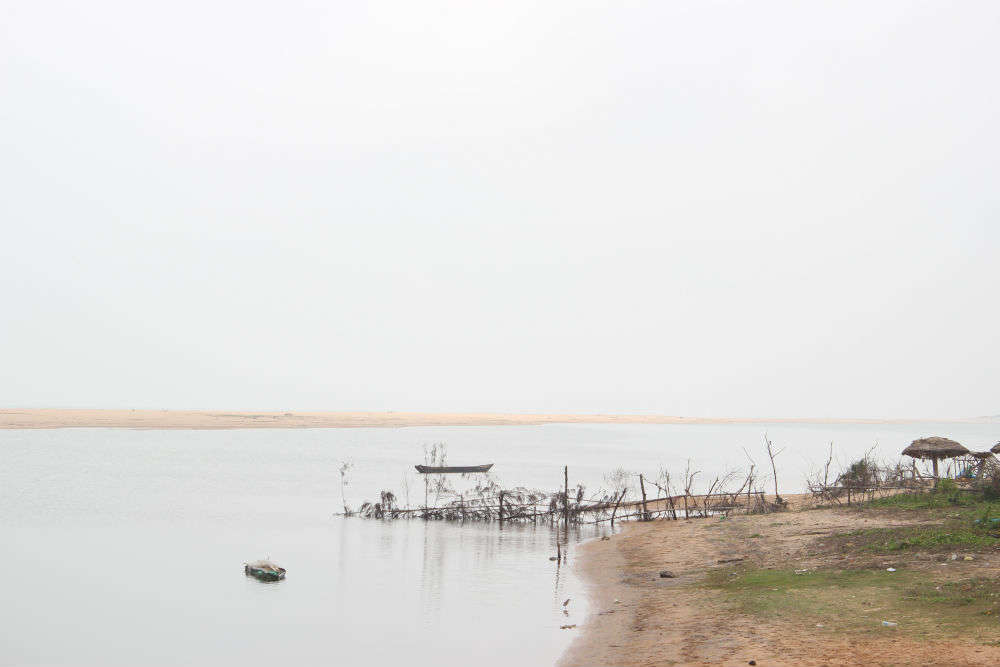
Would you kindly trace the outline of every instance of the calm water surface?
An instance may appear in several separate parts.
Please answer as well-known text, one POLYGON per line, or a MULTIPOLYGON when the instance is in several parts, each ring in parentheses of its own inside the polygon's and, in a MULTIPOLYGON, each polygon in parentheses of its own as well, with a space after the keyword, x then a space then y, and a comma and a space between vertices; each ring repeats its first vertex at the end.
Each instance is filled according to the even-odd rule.
MULTIPOLYGON (((574 635, 558 626, 583 621, 586 613, 585 588, 570 566, 560 568, 547 559, 554 551, 554 535, 548 527, 373 521, 332 516, 341 506, 339 463, 353 460, 346 500, 354 507, 388 487, 417 505, 424 491, 411 465, 422 461, 424 444, 446 441, 451 464, 493 463, 501 483, 554 490, 562 484, 562 465, 570 465, 570 480, 597 490, 605 473, 616 466, 653 475, 662 464, 680 475, 687 457, 707 476, 745 464, 744 446, 762 463, 760 441, 764 430, 785 452, 779 459, 779 478, 785 491, 801 490, 805 473, 822 461, 831 440, 845 462, 878 442, 881 455, 893 455, 917 436, 948 435, 977 450, 997 441, 997 424, 841 425, 724 425, 551 425, 528 427, 203 431, 142 431, 107 429, 0 431, 0 552, 6 575, 0 617, 0 665, 358 664, 465 665, 553 664, 574 635), (289 569, 287 581, 265 585, 242 575, 243 562, 268 556, 289 569), (568 617, 560 603, 571 597, 568 617)), ((600 533, 593 529, 571 535, 574 544, 600 533)))

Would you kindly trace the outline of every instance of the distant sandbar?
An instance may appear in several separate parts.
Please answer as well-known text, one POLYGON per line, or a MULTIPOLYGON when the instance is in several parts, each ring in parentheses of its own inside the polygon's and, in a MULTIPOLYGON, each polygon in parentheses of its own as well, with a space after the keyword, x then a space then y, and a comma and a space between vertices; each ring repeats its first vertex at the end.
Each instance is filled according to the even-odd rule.
MULTIPOLYGON (((535 425, 561 423, 613 424, 696 424, 755 423, 901 423, 923 421, 910 419, 822 419, 708 418, 635 414, 539 414, 374 412, 242 412, 220 411, 145 410, 77 409, 0 409, 0 429, 34 429, 88 427, 166 429, 315 428, 535 425)), ((951 421, 979 421, 975 420, 946 420, 951 421)))

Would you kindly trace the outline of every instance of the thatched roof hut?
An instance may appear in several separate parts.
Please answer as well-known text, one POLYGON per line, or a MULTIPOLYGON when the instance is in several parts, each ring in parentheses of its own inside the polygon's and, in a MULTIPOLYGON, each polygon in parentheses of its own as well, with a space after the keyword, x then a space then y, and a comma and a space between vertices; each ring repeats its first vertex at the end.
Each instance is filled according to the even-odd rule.
POLYGON ((907 448, 903 450, 902 454, 916 458, 925 459, 935 459, 950 458, 963 455, 967 455, 970 453, 968 449, 956 441, 941 437, 929 437, 913 441, 907 448))
POLYGON ((993 446, 990 451, 994 453, 995 454, 1000 454, 1000 442, 999 442, 993 446))
POLYGON ((1000 470, 1000 462, 991 450, 980 452, 970 452, 969 457, 975 459, 974 470, 976 477, 981 479, 987 477, 996 477, 1000 470))
POLYGON ((938 478, 938 460, 966 455, 970 453, 968 449, 956 441, 941 437, 929 437, 913 441, 901 454, 925 460, 932 460, 934 477, 938 478))

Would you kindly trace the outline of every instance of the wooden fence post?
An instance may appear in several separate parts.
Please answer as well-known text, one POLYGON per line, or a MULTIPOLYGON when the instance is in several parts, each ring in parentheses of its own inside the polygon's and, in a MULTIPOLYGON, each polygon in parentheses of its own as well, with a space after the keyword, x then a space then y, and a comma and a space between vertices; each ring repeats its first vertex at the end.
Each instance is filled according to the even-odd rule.
POLYGON ((423 516, 424 520, 428 518, 429 487, 429 477, 425 473, 424 477, 425 483, 425 500, 423 516))
POLYGON ((642 474, 640 474, 640 485, 642 497, 642 520, 645 521, 649 520, 649 516, 647 508, 647 500, 646 493, 644 487, 644 479, 642 474))
POLYGON ((569 508, 568 485, 568 466, 564 466, 564 520, 567 527, 569 523, 569 508))
POLYGON ((627 492, 627 488, 622 490, 622 492, 616 501, 610 522, 612 529, 613 527, 616 513, 618 508, 621 501, 624 497, 627 492))

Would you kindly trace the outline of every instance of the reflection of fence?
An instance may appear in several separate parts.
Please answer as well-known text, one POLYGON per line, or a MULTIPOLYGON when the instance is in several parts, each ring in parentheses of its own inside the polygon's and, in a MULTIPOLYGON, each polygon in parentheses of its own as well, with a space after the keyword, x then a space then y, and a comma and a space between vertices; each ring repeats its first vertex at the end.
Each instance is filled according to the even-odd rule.
MULTIPOLYGON (((630 491, 628 485, 586 499, 582 485, 570 490, 568 482, 568 466, 563 471, 564 488, 560 491, 549 493, 521 488, 503 489, 486 474, 468 493, 445 493, 443 501, 431 506, 425 493, 425 506, 416 508, 398 507, 393 492, 383 491, 379 502, 362 504, 358 514, 367 518, 390 519, 418 518, 428 520, 469 521, 506 521, 592 524, 628 520, 650 520, 656 518, 681 519, 736 514, 764 513, 782 508, 782 501, 772 502, 766 499, 763 492, 746 483, 736 492, 712 492, 704 494, 673 494, 647 499, 645 475, 638 475, 640 497, 628 498, 630 491)), ((665 490, 657 484, 649 483, 656 489, 665 490)), ((442 493, 434 495, 440 500, 442 493)))

